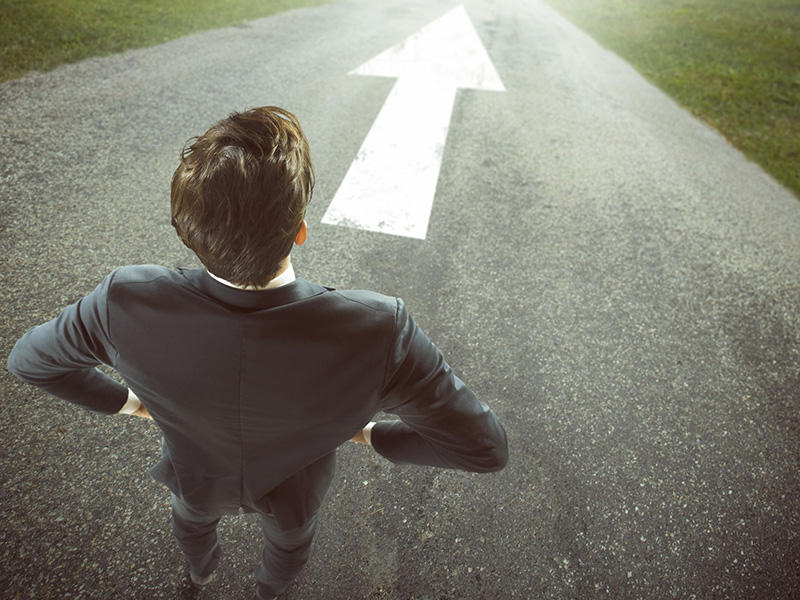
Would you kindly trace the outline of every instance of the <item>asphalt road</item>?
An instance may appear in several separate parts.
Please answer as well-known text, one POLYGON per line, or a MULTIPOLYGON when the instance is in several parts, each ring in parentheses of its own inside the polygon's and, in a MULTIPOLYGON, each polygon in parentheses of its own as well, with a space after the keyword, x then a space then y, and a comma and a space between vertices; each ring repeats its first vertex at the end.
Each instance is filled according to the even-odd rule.
MULTIPOLYGON (((697 598, 786 599, 800 597, 800 202, 737 151, 538 0, 467 0, 463 3, 507 91, 460 90, 456 99, 426 240, 321 224, 323 215, 394 83, 391 79, 346 74, 459 4, 445 0, 346 0, 27 77, 0 85, 0 250, 3 318, 0 324, 0 355, 4 358, 19 335, 91 290, 109 270, 123 264, 196 265, 168 225, 168 182, 183 143, 232 110, 267 104, 281 105, 298 114, 310 138, 318 182, 309 215, 310 239, 293 257, 298 275, 339 288, 369 288, 403 297, 416 319, 446 353, 455 370, 498 414, 510 434, 511 460, 506 470, 489 476, 391 465, 364 447, 346 446, 310 563, 285 599, 482 599, 697 598)), ((102 418, 48 398, 3 372, 0 376, 0 507, 0 594, 3 598, 228 599, 248 597, 260 541, 256 522, 245 516, 223 520, 220 530, 224 553, 219 580, 202 593, 193 592, 169 529, 168 496, 145 472, 158 456, 158 433, 154 425, 128 417, 102 418)))

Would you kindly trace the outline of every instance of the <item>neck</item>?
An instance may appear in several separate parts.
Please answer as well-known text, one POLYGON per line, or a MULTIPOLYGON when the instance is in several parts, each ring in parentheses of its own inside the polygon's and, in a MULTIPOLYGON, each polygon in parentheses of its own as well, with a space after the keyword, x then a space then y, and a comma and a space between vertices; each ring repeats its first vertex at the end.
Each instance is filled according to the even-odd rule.
POLYGON ((291 262, 291 257, 287 256, 281 263, 279 269, 274 276, 273 281, 288 271, 292 267, 291 262))
POLYGON ((233 288, 249 291, 259 291, 279 287, 295 280, 294 270, 291 264, 290 257, 287 257, 281 264, 280 268, 271 281, 265 286, 244 286, 232 283, 215 275, 209 271, 207 271, 210 276, 221 283, 233 288))

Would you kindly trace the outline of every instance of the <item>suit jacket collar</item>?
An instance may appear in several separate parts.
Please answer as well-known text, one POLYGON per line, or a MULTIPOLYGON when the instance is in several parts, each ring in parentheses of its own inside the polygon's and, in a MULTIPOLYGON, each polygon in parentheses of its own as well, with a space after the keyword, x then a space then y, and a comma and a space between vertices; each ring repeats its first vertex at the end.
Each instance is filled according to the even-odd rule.
POLYGON ((299 278, 293 282, 277 288, 261 290, 243 290, 230 287, 212 278, 205 269, 196 269, 178 268, 178 272, 195 288, 203 294, 217 301, 236 308, 248 310, 262 310, 293 303, 325 292, 327 288, 299 278))

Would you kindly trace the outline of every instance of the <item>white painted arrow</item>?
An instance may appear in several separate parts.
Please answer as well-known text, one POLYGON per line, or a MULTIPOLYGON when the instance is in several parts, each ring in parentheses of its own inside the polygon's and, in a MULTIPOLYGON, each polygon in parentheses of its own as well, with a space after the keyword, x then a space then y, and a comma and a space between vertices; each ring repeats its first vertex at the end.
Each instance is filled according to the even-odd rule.
POLYGON ((424 27, 420 31, 368 61, 349 74, 398 78, 322 220, 325 223, 421 239, 425 239, 457 88, 501 91, 505 89, 463 6, 459 6, 424 27))

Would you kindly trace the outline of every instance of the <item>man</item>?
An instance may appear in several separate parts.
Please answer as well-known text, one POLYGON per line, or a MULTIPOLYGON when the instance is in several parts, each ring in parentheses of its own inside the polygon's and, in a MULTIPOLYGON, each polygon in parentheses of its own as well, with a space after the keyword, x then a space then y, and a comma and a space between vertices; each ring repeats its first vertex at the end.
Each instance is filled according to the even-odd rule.
POLYGON ((173 531, 187 559, 192 582, 207 585, 221 557, 215 527, 223 514, 237 514, 240 509, 261 514, 264 540, 263 557, 256 571, 256 599, 275 598, 286 590, 307 561, 319 510, 333 477, 337 447, 349 440, 370 444, 391 462, 487 472, 502 469, 507 459, 507 436, 493 413, 453 374, 440 352, 416 326, 401 300, 366 291, 337 291, 296 278, 289 258, 292 247, 306 241, 305 211, 313 190, 313 170, 306 137, 293 114, 275 107, 261 107, 219 121, 185 150, 171 184, 172 223, 182 241, 196 254, 206 269, 171 269, 155 266, 129 266, 115 270, 89 295, 64 310, 56 319, 26 332, 7 359, 10 372, 53 395, 103 414, 126 413, 153 419, 163 433, 162 458, 149 472, 172 491, 173 531), (113 366, 128 386, 120 385, 95 368, 100 363, 113 366), (397 415, 400 420, 370 421, 380 411, 397 415))

